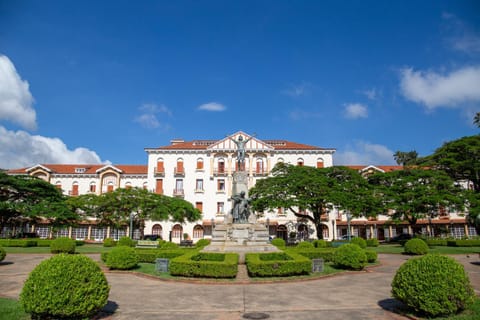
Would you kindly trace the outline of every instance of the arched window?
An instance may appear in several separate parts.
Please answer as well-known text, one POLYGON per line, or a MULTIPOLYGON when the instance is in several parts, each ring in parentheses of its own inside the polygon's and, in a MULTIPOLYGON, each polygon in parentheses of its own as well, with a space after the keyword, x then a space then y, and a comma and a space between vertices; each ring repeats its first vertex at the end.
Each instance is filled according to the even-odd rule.
POLYGON ((259 174, 263 174, 265 169, 264 167, 264 163, 263 158, 257 158, 256 161, 256 173, 259 174))
POLYGON ((297 161, 297 165, 299 166, 303 166, 304 165, 304 161, 303 158, 298 158, 297 161))
POLYGON ((301 239, 308 239, 309 235, 308 230, 308 226, 304 224, 300 224, 298 227, 298 238, 301 239))
POLYGON ((157 164, 155 168, 155 173, 164 173, 164 162, 163 158, 158 158, 157 160, 157 164))
POLYGON ((181 239, 182 235, 183 228, 182 227, 180 224, 177 224, 173 226, 172 231, 172 238, 177 238, 181 239))
POLYGON ((79 185, 77 181, 74 181, 72 185, 72 189, 71 194, 73 196, 78 196, 79 194, 79 185))
POLYGON ((193 238, 195 239, 199 239, 203 238, 203 231, 204 231, 202 226, 198 225, 196 225, 193 229, 193 238))
POLYGON ((204 168, 204 162, 202 158, 198 158, 196 164, 196 170, 203 170, 204 168))
POLYGON ((175 172, 176 175, 184 175, 185 173, 184 166, 184 162, 182 158, 178 158, 176 163, 175 172))
POLYGON ((317 168, 324 168, 324 162, 323 158, 318 158, 317 161, 317 168))
POLYGON ((152 231, 152 235, 156 235, 160 237, 160 238, 164 238, 162 236, 162 226, 159 224, 155 224, 154 226, 153 224, 152 231))
POLYGON ((223 158, 219 158, 217 164, 217 172, 221 174, 224 173, 225 173, 225 160, 223 158))

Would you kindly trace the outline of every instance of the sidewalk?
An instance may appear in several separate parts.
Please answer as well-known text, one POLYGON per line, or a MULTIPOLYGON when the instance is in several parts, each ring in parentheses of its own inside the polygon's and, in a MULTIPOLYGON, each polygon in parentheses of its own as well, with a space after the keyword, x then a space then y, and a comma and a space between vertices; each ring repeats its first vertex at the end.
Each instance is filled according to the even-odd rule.
MULTIPOLYGON (((270 319, 300 319, 304 320, 323 319, 407 319, 389 311, 400 304, 390 296, 390 285, 396 270, 408 257, 400 255, 379 254, 381 265, 364 272, 345 273, 315 280, 261 284, 252 283, 244 284, 206 284, 166 281, 122 273, 105 273, 111 288, 108 304, 105 309, 109 311, 115 311, 114 315, 105 319, 119 320, 134 319, 213 319, 232 320, 243 319, 244 314, 251 313, 255 316, 268 315, 270 319)), ((8 254, 6 259, 0 266, 0 295, 17 299, 28 273, 42 260, 51 255, 19 254, 8 254)), ((465 254, 454 257, 464 265, 478 295, 480 291, 480 260, 476 254, 467 258, 465 254)), ((98 261, 100 255, 89 255, 98 261)))

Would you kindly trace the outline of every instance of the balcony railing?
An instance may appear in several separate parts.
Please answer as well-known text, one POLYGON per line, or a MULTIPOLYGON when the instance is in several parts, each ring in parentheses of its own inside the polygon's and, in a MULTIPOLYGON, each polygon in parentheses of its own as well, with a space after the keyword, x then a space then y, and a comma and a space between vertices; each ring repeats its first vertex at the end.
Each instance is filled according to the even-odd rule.
POLYGON ((164 168, 159 168, 155 167, 154 170, 154 174, 156 177, 161 176, 161 177, 165 176, 165 173, 164 168))
POLYGON ((224 168, 214 168, 214 175, 217 176, 227 176, 227 170, 224 168))
POLYGON ((268 171, 264 169, 257 169, 253 171, 253 176, 266 176, 268 175, 268 171))
POLYGON ((176 167, 174 169, 174 175, 177 176, 185 176, 185 173, 184 168, 180 168, 176 167))
POLYGON ((178 189, 176 187, 173 191, 173 195, 179 197, 184 197, 184 191, 183 187, 182 189, 178 189))

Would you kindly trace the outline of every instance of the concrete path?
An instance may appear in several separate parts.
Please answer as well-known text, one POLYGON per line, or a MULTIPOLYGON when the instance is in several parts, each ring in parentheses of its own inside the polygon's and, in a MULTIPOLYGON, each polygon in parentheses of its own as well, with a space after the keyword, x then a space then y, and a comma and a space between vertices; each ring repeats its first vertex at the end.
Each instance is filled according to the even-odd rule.
MULTIPOLYGON (((251 315, 253 319, 259 319, 262 315, 272 319, 300 319, 304 320, 317 319, 407 319, 402 316, 389 311, 401 305, 390 296, 390 285, 396 270, 408 257, 400 255, 379 254, 381 265, 364 272, 345 273, 315 280, 262 284, 204 284, 166 281, 122 273, 107 272, 107 277, 111 290, 106 311, 116 311, 112 316, 107 316, 103 319, 121 320, 132 319, 216 319, 229 320, 244 319, 245 315, 251 315)), ((17 298, 28 273, 42 260, 51 255, 21 254, 8 254, 6 260, 0 264, 0 296, 17 298)), ((480 259, 478 255, 456 255, 455 258, 465 266, 477 294, 480 294, 480 259)), ((89 255, 98 261, 100 255, 89 255)))

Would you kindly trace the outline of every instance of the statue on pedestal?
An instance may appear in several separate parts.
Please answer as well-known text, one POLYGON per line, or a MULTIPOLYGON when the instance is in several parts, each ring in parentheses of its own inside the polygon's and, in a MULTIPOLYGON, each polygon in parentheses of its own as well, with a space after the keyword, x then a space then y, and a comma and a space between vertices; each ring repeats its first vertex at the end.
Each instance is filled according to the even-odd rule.
POLYGON ((233 201, 233 204, 231 214, 233 218, 233 223, 247 223, 250 214, 249 209, 249 205, 250 199, 246 199, 246 193, 243 191, 241 191, 240 194, 234 195, 229 199, 233 201))
POLYGON ((236 144, 237 148, 237 159, 238 167, 244 169, 245 157, 245 149, 246 143, 252 139, 255 135, 252 136, 245 140, 242 139, 244 138, 240 135, 237 140, 234 139, 230 137, 228 138, 231 140, 236 144))

